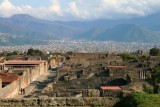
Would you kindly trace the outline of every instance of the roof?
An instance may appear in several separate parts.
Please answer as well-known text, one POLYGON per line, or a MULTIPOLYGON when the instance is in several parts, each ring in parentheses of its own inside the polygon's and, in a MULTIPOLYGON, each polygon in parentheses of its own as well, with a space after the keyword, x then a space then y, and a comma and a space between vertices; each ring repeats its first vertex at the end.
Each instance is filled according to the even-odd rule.
POLYGON ((127 68, 127 66, 107 66, 107 68, 127 68))
POLYGON ((4 73, 0 72, 0 78, 2 79, 2 83, 5 82, 9 82, 10 83, 16 80, 18 80, 19 76, 15 74, 8 73, 4 73))
POLYGON ((100 88, 103 90, 122 90, 122 88, 118 86, 101 86, 100 88))
POLYGON ((5 65, 13 65, 11 64, 17 65, 21 64, 26 65, 37 65, 43 62, 44 62, 46 61, 38 60, 9 60, 11 61, 7 61, 6 60, 5 65))

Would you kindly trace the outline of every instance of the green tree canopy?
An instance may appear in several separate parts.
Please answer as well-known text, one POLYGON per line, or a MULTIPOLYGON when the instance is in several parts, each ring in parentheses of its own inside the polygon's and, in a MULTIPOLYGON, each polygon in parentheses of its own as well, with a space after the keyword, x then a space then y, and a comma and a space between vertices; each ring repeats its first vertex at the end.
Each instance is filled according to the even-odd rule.
POLYGON ((29 48, 31 49, 28 49, 27 55, 36 56, 41 56, 45 54, 41 51, 37 49, 29 48))
POLYGON ((160 56, 160 49, 156 48, 152 48, 151 50, 150 48, 150 55, 155 56, 160 56))

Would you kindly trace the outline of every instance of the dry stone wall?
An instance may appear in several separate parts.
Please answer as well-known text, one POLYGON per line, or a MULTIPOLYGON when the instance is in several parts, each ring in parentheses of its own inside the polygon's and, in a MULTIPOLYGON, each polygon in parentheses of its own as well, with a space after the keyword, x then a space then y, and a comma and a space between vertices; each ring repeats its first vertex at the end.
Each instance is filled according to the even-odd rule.
POLYGON ((101 107, 112 107, 115 103, 119 101, 118 99, 113 99, 113 98, 111 99, 103 97, 87 97, 81 98, 69 97, 65 98, 67 97, 55 97, 51 98, 39 98, 23 99, 0 99, 0 107, 59 107, 57 106, 62 107, 92 107, 96 106, 101 107))

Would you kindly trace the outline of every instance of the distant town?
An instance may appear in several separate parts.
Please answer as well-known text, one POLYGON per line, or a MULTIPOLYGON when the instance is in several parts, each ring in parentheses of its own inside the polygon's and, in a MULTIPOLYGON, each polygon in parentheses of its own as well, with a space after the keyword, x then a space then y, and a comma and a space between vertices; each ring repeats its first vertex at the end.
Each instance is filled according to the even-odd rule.
POLYGON ((93 41, 75 40, 56 40, 52 41, 46 41, 46 44, 44 45, 29 45, 11 46, 0 46, 0 52, 10 52, 17 51, 24 52, 28 50, 30 48, 39 49, 48 52, 52 51, 53 52, 61 52, 63 53, 71 51, 74 52, 108 52, 134 52, 138 50, 147 51, 152 48, 154 47, 158 47, 160 46, 157 42, 156 44, 144 43, 128 42, 129 43, 123 42, 105 41, 93 41))

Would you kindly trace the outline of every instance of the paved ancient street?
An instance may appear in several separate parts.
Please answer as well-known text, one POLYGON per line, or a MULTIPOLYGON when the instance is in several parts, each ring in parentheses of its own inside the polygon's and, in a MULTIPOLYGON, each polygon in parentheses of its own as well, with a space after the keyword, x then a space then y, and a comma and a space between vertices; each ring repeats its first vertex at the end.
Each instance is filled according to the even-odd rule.
POLYGON ((45 88, 47 84, 52 82, 55 76, 55 72, 53 72, 49 71, 49 74, 45 75, 41 75, 34 81, 29 84, 31 85, 28 85, 25 89, 25 95, 20 95, 20 94, 14 97, 17 98, 26 98, 31 96, 36 93, 41 93, 43 89, 44 88, 45 88))

